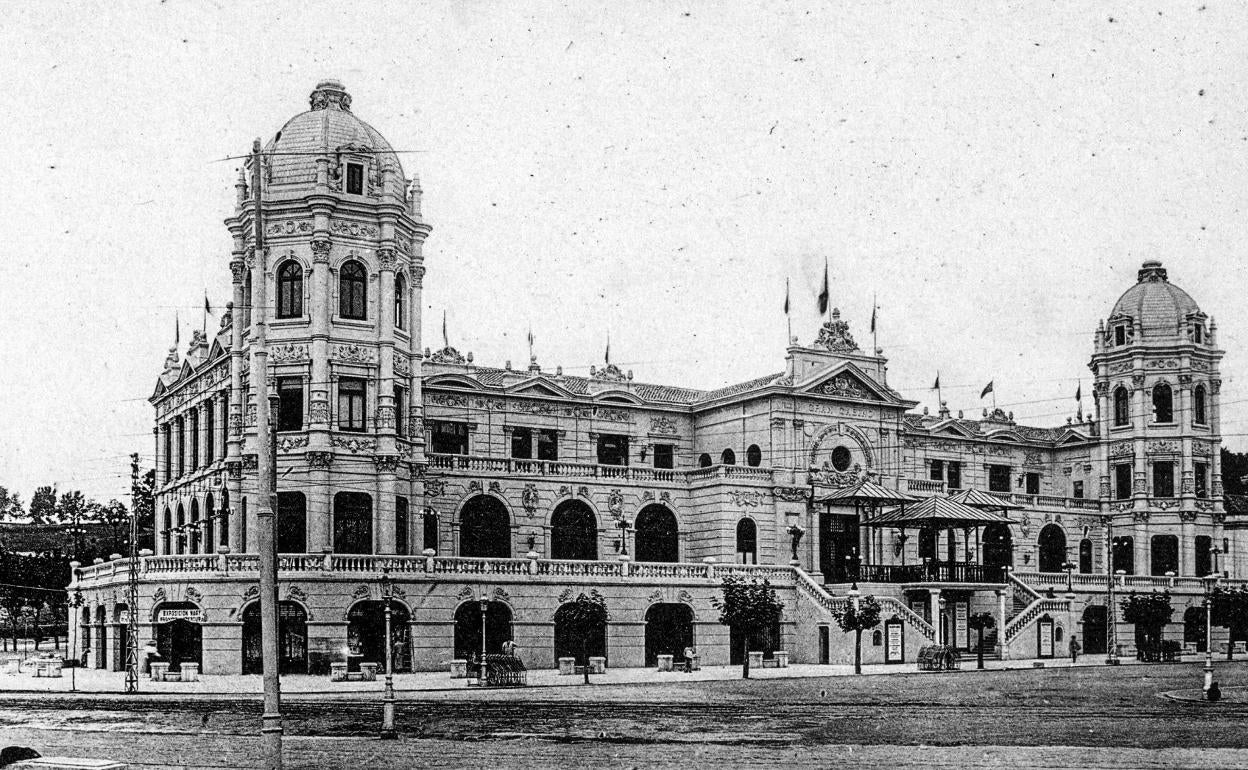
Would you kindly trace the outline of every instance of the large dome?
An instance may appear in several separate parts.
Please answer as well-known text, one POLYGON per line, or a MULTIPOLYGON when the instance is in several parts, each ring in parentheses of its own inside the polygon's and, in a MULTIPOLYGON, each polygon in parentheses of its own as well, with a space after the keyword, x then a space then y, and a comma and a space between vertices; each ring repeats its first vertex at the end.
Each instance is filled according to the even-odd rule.
POLYGON ((1145 261, 1138 273, 1138 282, 1121 296, 1114 307, 1111 317, 1128 316, 1133 319, 1136 333, 1146 339, 1174 339, 1180 337, 1180 329, 1185 328, 1189 314, 1200 313, 1199 305, 1183 290, 1168 281, 1167 272, 1159 260, 1145 261))
POLYGON ((310 109, 291 118, 267 145, 264 151, 278 153, 271 156, 267 184, 274 186, 296 185, 311 186, 316 183, 318 153, 327 153, 332 158, 339 151, 360 151, 379 160, 382 168, 389 166, 396 172, 388 192, 403 198, 407 182, 400 163, 391 146, 382 135, 351 111, 351 97, 339 81, 326 80, 317 84, 310 96, 310 109))

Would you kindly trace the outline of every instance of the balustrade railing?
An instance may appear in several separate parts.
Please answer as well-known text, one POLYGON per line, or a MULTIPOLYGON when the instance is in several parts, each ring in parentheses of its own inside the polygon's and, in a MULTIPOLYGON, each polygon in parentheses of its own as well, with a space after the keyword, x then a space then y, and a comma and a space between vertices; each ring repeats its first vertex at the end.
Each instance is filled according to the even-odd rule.
POLYGON ((943 494, 945 491, 945 482, 943 481, 915 478, 907 479, 907 491, 920 492, 929 492, 943 494))
POLYGON ((666 469, 641 466, 609 465, 563 461, 516 458, 500 458, 471 455, 429 454, 428 468, 437 471, 483 471, 527 475, 580 478, 595 478, 672 483, 684 483, 689 480, 712 477, 740 478, 770 481, 772 469, 737 466, 713 466, 709 468, 693 470, 666 469))
POLYGON ((862 565, 857 568, 856 580, 860 582, 895 583, 963 583, 1000 584, 1006 581, 1004 568, 999 566, 961 563, 955 562, 928 562, 924 564, 910 565, 862 565))
POLYGON ((1015 638, 1029 625, 1045 613, 1066 613, 1069 609, 1069 600, 1053 598, 1054 599, 1043 598, 1033 602, 1024 610, 1008 621, 1004 630, 1004 640, 1007 645, 1015 638))
MULTIPOLYGON (((1201 578, 1192 576, 1180 577, 1127 575, 1115 576, 1115 587, 1154 589, 1188 588, 1202 591, 1204 586, 1201 578)), ((1066 573, 1038 572, 1016 572, 1016 576, 1028 585, 1065 589, 1067 581, 1066 573)), ((1092 587, 1104 590, 1107 583, 1107 576, 1103 574, 1071 573, 1070 584, 1075 588, 1092 587)), ((1247 582, 1242 580, 1222 580, 1223 583, 1239 584, 1247 582)))

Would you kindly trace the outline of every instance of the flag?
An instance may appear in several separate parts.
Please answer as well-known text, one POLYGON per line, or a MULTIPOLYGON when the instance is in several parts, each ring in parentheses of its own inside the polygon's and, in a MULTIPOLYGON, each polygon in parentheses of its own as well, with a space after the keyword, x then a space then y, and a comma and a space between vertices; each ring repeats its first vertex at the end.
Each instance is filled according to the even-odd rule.
POLYGON ((205 293, 204 302, 204 312, 207 314, 213 314, 213 310, 208 297, 205 293))
POLYGON ((610 366, 610 344, 609 333, 608 333, 604 358, 606 364, 610 366))
POLYGON ((981 399, 990 393, 994 392, 994 382, 990 381, 984 388, 981 393, 981 399))
POLYGON ((786 278, 786 292, 784 304, 784 312, 786 316, 790 314, 790 299, 789 280, 790 279, 786 278))
POLYGON ((818 296, 818 306, 820 315, 825 314, 828 310, 830 297, 827 262, 825 257, 825 270, 823 278, 822 290, 818 296))
POLYGON ((934 384, 931 389, 939 390, 941 386, 940 385, 940 376, 938 371, 934 384))
POLYGON ((877 305, 875 303, 875 299, 873 294, 873 307, 871 319, 870 324, 870 331, 873 335, 876 330, 877 309, 877 305))
POLYGON ((1076 391, 1075 398, 1077 402, 1081 402, 1081 381, 1078 386, 1076 391))
POLYGON ((443 318, 442 331, 444 343, 444 348, 449 348, 449 340, 447 330, 447 324, 446 311, 444 310, 443 318))
POLYGON ((534 344, 535 339, 531 329, 528 332, 527 339, 530 349, 534 344))
POLYGON ((175 349, 180 343, 180 323, 177 310, 175 310, 175 349))

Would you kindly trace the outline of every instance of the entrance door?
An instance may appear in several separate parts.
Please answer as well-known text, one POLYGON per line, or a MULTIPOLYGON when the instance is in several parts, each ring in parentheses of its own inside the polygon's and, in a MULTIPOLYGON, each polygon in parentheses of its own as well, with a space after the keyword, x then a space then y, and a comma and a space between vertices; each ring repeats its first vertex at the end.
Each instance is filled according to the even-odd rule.
POLYGON ((159 624, 157 635, 158 652, 161 658, 169 663, 169 671, 180 672, 182 663, 193 663, 202 665, 202 630, 200 624, 181 619, 159 624))
POLYGON ((1099 605, 1091 605, 1085 608, 1082 618, 1083 636, 1082 642, 1084 653, 1089 655, 1096 654, 1105 654, 1107 650, 1107 633, 1108 629, 1106 607, 1099 605))
POLYGON ((694 645, 693 620, 692 608, 682 603, 662 603, 652 605, 646 613, 645 646, 645 665, 650 666, 657 665, 657 656, 661 654, 673 654, 673 660, 679 662, 685 660, 684 649, 694 645))
POLYGON ((819 626, 819 664, 826 665, 830 663, 830 628, 827 626, 819 626))
POLYGON ((830 514, 825 510, 820 513, 819 525, 820 529, 820 569, 826 582, 847 582, 857 578, 859 531, 859 524, 856 516, 830 514))

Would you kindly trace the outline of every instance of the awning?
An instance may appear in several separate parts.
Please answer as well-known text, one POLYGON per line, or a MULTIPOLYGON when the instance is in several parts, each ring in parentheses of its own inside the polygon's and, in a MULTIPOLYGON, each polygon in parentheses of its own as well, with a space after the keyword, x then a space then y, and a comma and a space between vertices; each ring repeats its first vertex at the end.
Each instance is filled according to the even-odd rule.
POLYGON ((902 528, 932 525, 940 528, 957 527, 971 527, 994 523, 1010 523, 1011 519, 999 513, 970 506, 945 497, 929 497, 917 503, 885 512, 879 516, 862 523, 868 526, 888 526, 902 528))
POLYGON ((967 489, 950 496, 950 500, 975 508, 986 510, 999 510, 1022 509, 1023 506, 1001 497, 974 489, 967 489))
POLYGON ((827 505, 896 505, 917 502, 921 499, 902 492, 885 487, 864 478, 851 485, 836 490, 827 495, 816 499, 817 503, 827 505))

